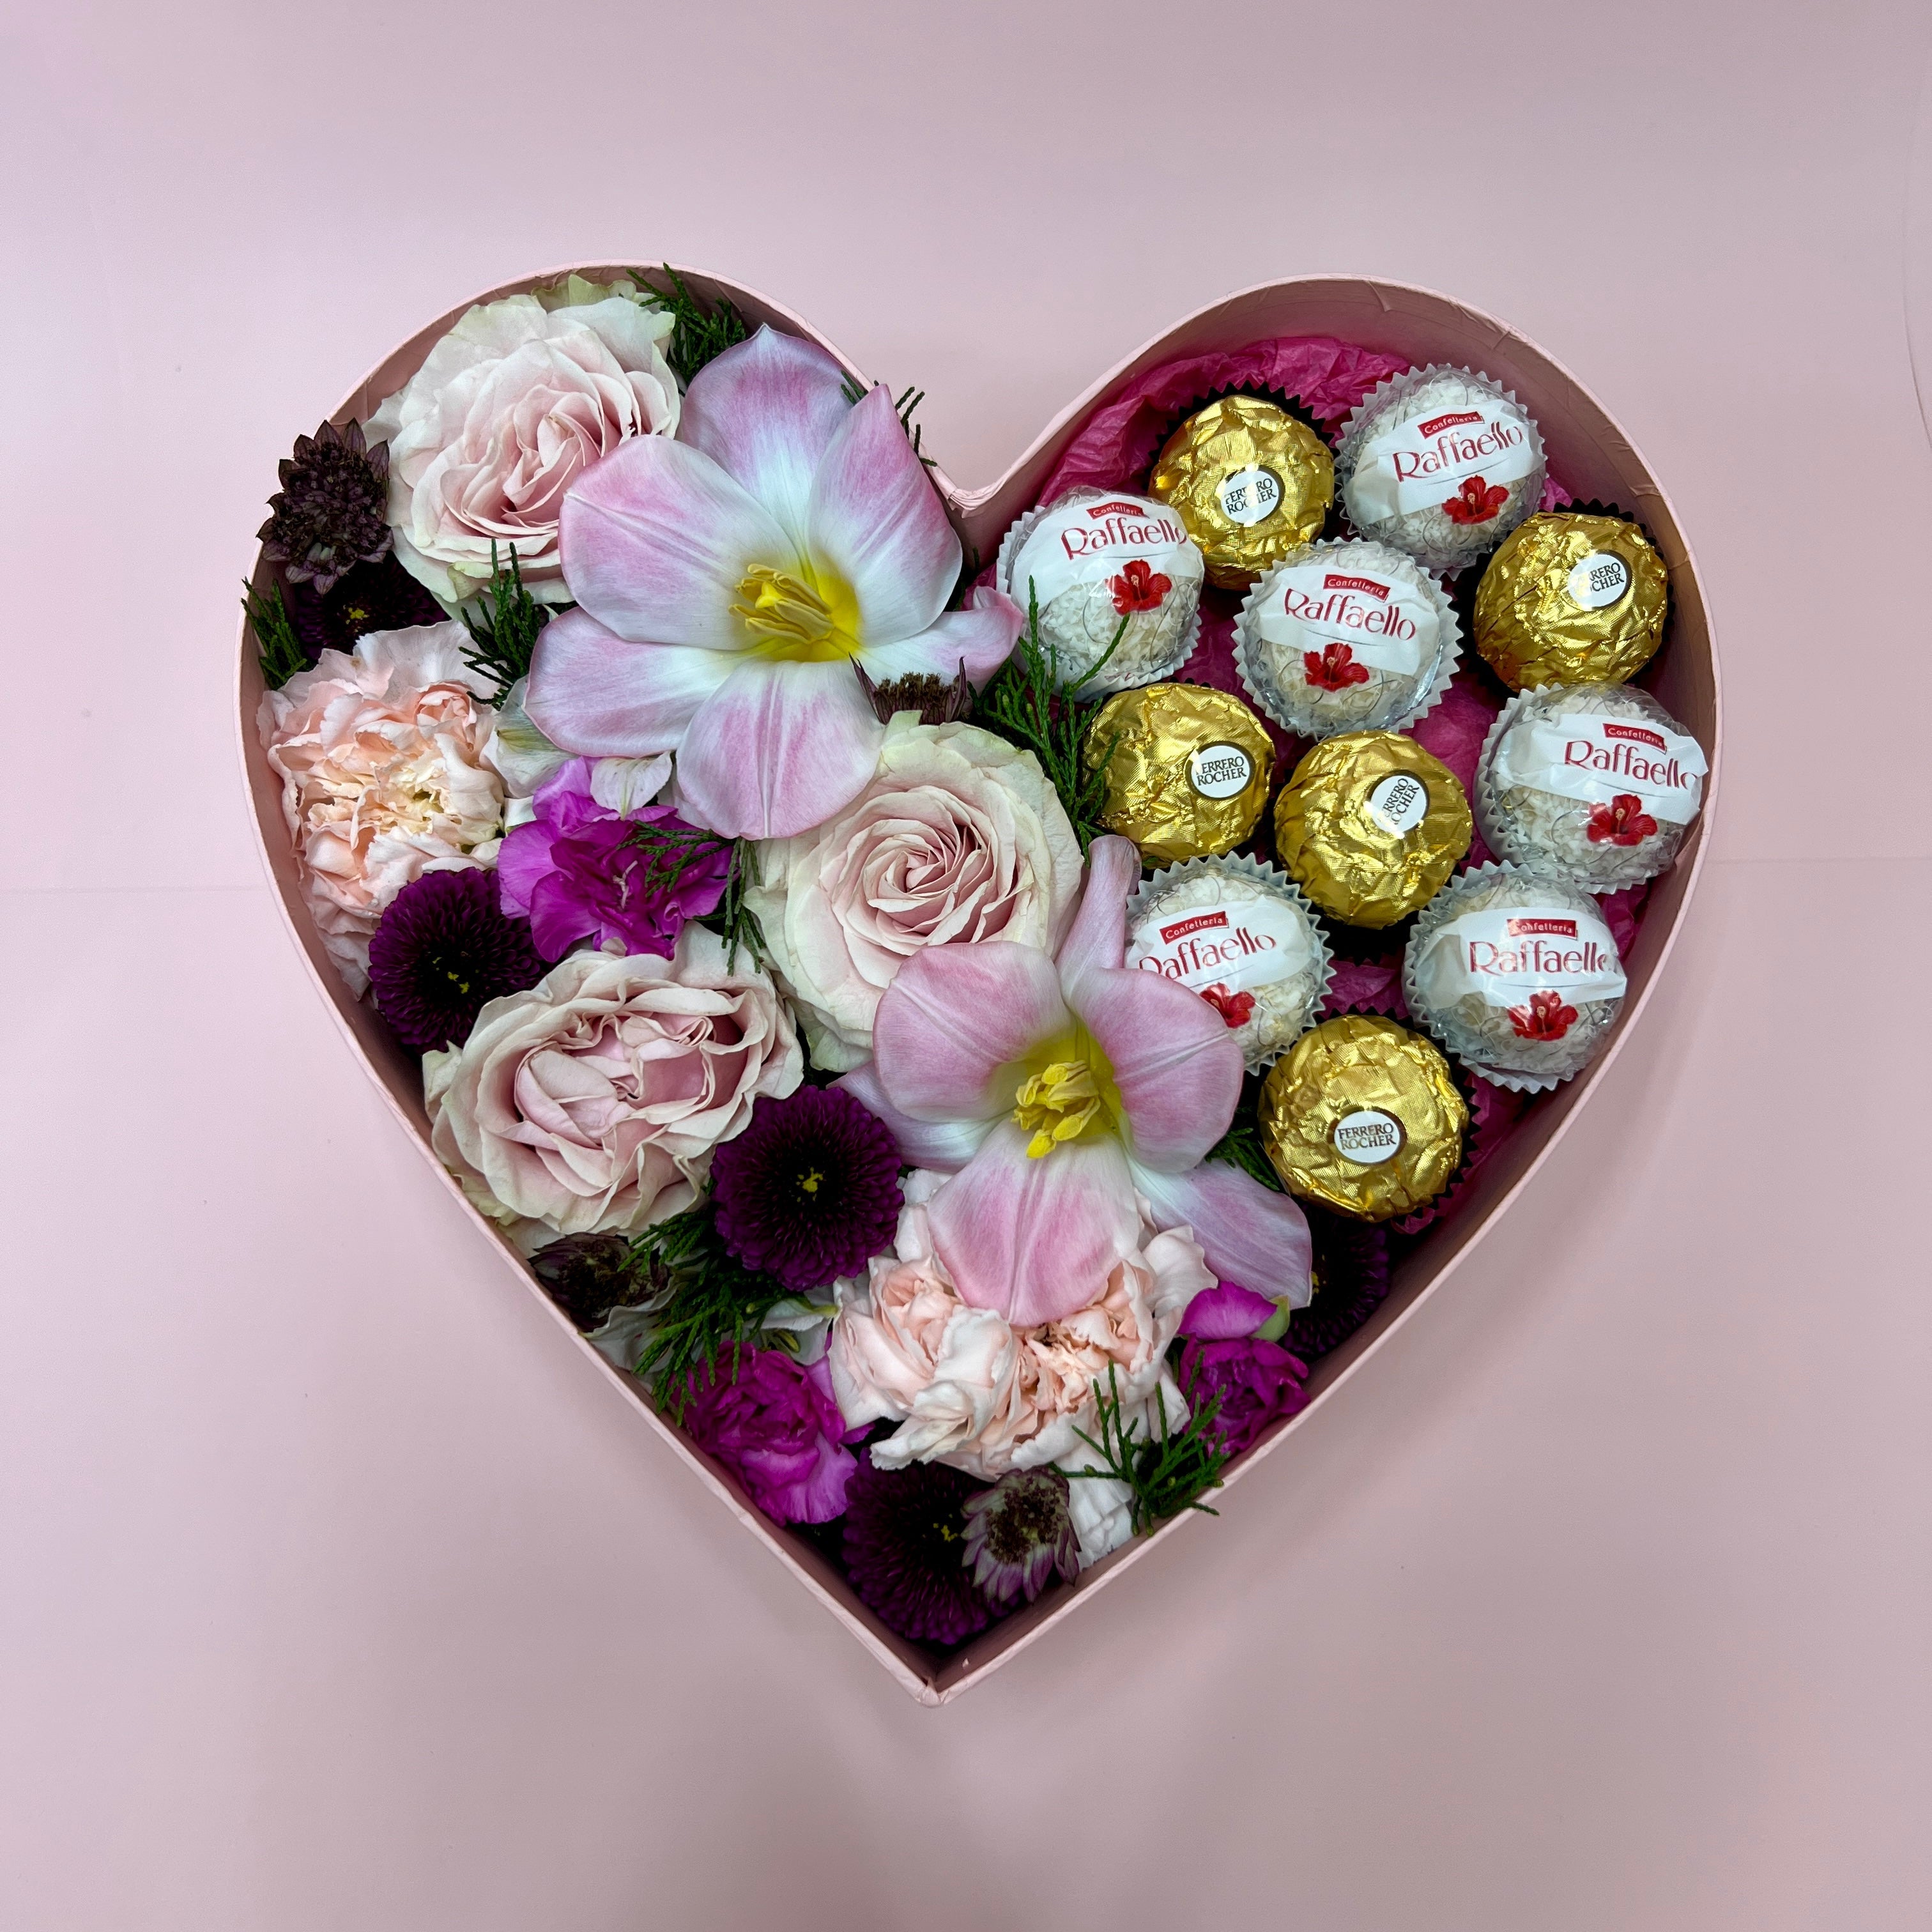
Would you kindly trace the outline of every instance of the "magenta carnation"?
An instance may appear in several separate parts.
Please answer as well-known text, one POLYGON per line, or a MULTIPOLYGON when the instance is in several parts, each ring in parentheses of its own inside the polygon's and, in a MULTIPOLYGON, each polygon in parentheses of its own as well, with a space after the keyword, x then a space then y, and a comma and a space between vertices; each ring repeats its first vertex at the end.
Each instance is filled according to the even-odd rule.
POLYGON ((807 1366, 778 1350, 734 1350, 720 1356, 710 1374, 694 1373, 687 1386, 682 1422, 694 1441, 736 1474, 756 1507, 778 1522, 824 1522, 839 1516, 845 1510, 847 1486, 856 1462, 843 1443, 864 1435, 864 1428, 848 1431, 833 1396, 830 1375, 824 1360, 807 1366))
POLYGON ((543 956, 554 962, 582 941, 600 946, 614 940, 628 954, 671 955, 684 922, 714 911, 723 896, 730 863, 730 844, 688 825, 668 806, 646 805, 624 813, 598 802, 592 791, 592 762, 577 758, 554 772, 533 795, 536 818, 510 830, 503 842, 496 866, 503 910, 528 916, 534 941, 543 956))
POLYGON ((1206 1430, 1229 1456, 1238 1455, 1252 1444, 1276 1418, 1294 1414, 1306 1404, 1306 1364, 1274 1342, 1250 1338, 1215 1341, 1189 1340, 1182 1352, 1179 1381, 1191 1409, 1198 1412, 1218 1396, 1220 1406, 1206 1430))

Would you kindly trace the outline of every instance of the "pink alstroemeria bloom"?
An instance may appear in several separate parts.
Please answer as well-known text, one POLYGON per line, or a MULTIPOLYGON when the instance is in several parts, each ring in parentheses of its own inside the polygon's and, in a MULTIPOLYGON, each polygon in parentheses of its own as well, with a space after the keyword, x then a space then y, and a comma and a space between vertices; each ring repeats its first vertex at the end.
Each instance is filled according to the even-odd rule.
POLYGON ((878 683, 921 674, 983 682, 1010 654, 1024 618, 1012 599, 982 590, 962 610, 946 610, 961 566, 961 544, 884 388, 850 404, 838 364, 813 344, 764 328, 701 369, 686 394, 676 438, 629 437, 572 485, 561 509, 561 567, 578 609, 553 620, 538 640, 525 706, 530 717, 555 744, 579 754, 634 757, 674 750, 681 809, 721 835, 767 838, 803 833, 845 806, 873 776, 883 729, 854 674, 855 661, 878 683))
POLYGON ((904 965, 877 1010, 873 1060, 839 1082, 886 1123, 908 1161, 956 1174, 928 1209, 933 1244, 965 1303, 998 1312, 1016 1327, 1064 1319, 1089 1304, 1117 1261, 1136 1252, 1142 1234, 1136 1194, 1145 1197, 1162 1227, 1190 1226, 1214 1273, 1296 1306, 1310 1300, 1310 1238, 1301 1210, 1230 1164, 1203 1158, 1228 1129, 1243 1081, 1243 1054, 1216 1009, 1178 982, 1124 968, 1126 900, 1141 876, 1138 850, 1125 838, 1103 836, 1092 844, 1085 896, 1056 958, 1020 942, 926 949, 904 965))

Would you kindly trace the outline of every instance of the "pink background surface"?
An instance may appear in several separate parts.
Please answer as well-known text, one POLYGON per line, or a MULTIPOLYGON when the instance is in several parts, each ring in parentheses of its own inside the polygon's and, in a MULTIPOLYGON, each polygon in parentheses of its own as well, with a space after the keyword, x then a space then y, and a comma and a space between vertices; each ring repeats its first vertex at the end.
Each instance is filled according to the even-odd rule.
POLYGON ((1 787, 8 1253, 0 1297, 0 1917, 10 1928, 667 1928, 1276 1925, 1334 1928, 1918 1928, 1928 1922, 1931 1304, 1910 1196, 1922 1192, 1928 1054, 1912 1022, 1932 871, 1922 781, 1932 465, 1907 354, 1908 201, 1928 26, 1910 5, 1736 10, 1086 6, 757 8, 328 9, 84 8, 0 19, 0 340, 10 460, 0 471, 10 688, 1 787), (926 386, 926 438, 962 483, 987 482, 1093 376, 1187 308, 1268 275, 1354 270, 1440 286, 1510 319, 1604 398, 1670 492, 1698 554, 1726 679, 1726 808, 1668 986, 1529 1195, 1360 1377, 1203 1522, 955 1708, 921 1711, 641 1432, 442 1199, 306 985, 256 860, 229 736, 232 600, 277 457, 388 346, 469 289, 554 261, 632 254, 712 265, 790 303, 884 379, 926 386))

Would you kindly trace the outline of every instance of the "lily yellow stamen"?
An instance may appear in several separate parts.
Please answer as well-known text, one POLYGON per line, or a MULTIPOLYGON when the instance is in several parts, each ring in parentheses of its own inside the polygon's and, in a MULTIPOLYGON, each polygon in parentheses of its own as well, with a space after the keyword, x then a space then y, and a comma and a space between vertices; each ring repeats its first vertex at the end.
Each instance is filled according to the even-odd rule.
POLYGON ((744 623, 759 651, 777 658, 807 661, 831 661, 852 657, 860 647, 855 631, 856 607, 839 585, 820 582, 808 569, 804 575, 753 565, 737 585, 733 611, 744 623))
POLYGON ((1026 1150, 1030 1158, 1042 1158, 1058 1145, 1076 1139, 1092 1124, 1102 1112, 1103 1102, 1093 1066, 1084 1061, 1054 1061, 1027 1080, 1018 1091, 1012 1119, 1031 1136, 1026 1150))

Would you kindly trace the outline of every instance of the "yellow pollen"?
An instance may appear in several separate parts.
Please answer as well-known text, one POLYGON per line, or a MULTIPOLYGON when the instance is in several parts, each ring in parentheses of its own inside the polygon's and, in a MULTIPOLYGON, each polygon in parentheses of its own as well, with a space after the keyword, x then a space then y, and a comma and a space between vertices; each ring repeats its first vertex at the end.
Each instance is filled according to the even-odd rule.
POLYGON ((1078 1138, 1100 1114, 1103 1104, 1093 1067, 1085 1061, 1054 1061, 1027 1080, 1018 1091, 1012 1119, 1031 1136, 1026 1150, 1030 1158, 1041 1158, 1060 1144, 1078 1138))
POLYGON ((810 661, 838 660, 856 655, 860 640, 850 634, 855 612, 841 608, 850 600, 838 597, 836 584, 830 598, 814 578, 753 565, 738 584, 733 611, 746 624, 758 650, 778 658, 810 661))
POLYGON ((798 1184, 802 1190, 809 1194, 815 1194, 822 1182, 823 1178, 822 1172, 815 1170, 800 1178, 798 1184))

